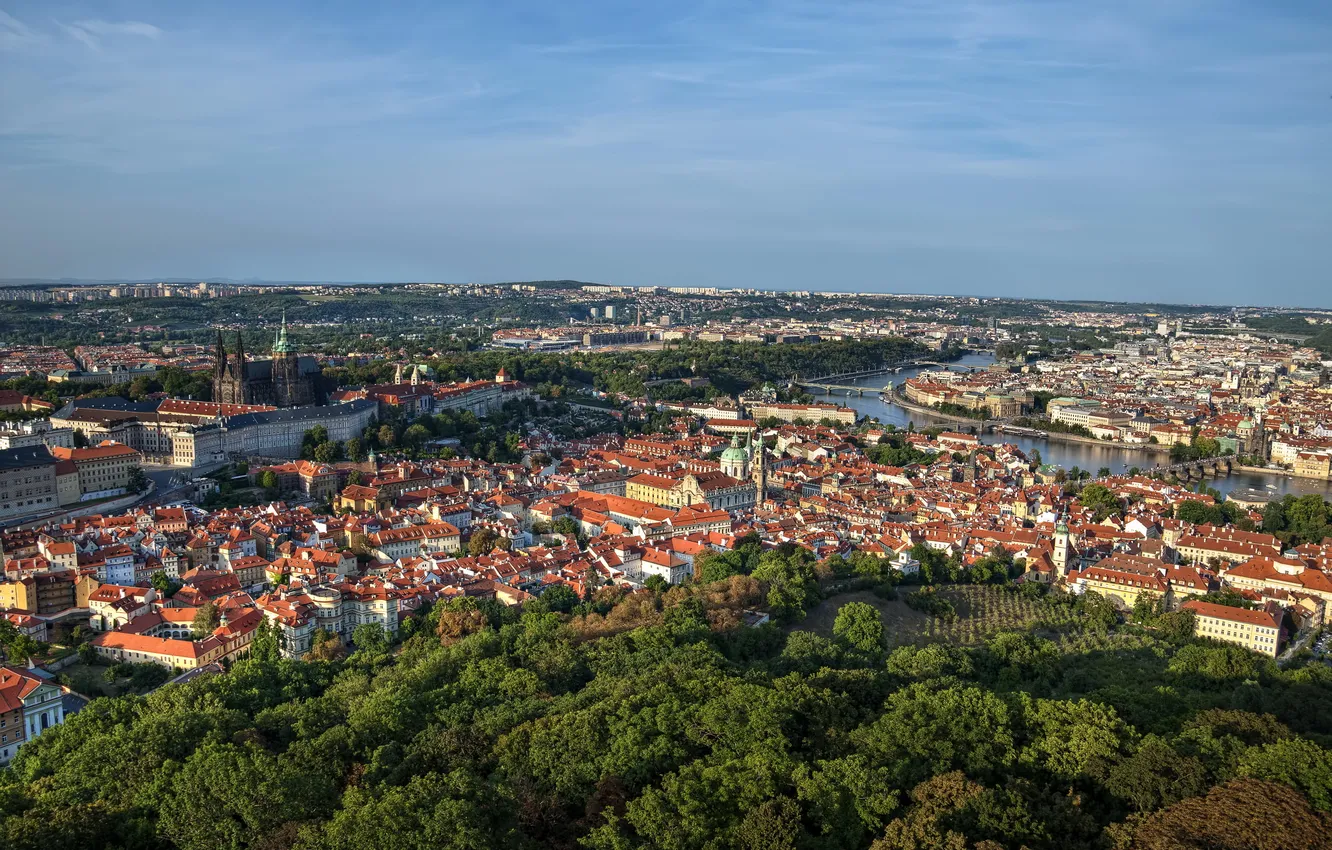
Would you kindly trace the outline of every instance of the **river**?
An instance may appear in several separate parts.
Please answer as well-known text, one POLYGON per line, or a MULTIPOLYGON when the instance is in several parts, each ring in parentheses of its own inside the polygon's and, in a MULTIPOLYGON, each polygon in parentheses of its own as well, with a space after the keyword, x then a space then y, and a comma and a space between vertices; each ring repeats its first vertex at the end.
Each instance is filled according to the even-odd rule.
MULTIPOLYGON (((1069 469, 1075 466, 1094 473, 1105 466, 1115 473, 1123 473, 1135 465, 1146 470, 1166 460, 1166 455, 1125 446, 1099 445, 988 433, 981 438, 986 443, 1004 442, 1017 445, 1026 455, 1038 450, 1043 461, 1069 469)), ((835 401, 855 409, 860 415, 875 417, 882 423, 905 429, 912 422, 918 429, 938 424, 961 431, 969 426, 908 410, 894 403, 884 402, 878 392, 890 381, 896 386, 934 367, 913 367, 899 372, 837 382, 867 388, 864 397, 835 391, 832 398, 816 394, 816 401, 835 401)), ((1303 479, 1285 475, 1247 472, 1236 472, 1224 478, 1208 479, 1206 483, 1224 494, 1236 489, 1264 489, 1273 494, 1319 493, 1332 498, 1332 482, 1303 479)), ((984 368, 996 361, 991 354, 972 353, 954 361, 954 365, 984 368)))

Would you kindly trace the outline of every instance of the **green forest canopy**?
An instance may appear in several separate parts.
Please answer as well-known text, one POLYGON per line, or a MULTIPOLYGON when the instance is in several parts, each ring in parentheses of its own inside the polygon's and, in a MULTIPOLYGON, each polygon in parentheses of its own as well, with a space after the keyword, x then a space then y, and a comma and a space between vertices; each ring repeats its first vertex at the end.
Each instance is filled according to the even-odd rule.
MULTIPOLYGON (((431 360, 441 381, 493 376, 502 367, 512 377, 533 385, 593 386, 604 391, 639 396, 645 391, 644 381, 659 378, 681 378, 695 374, 707 377, 723 392, 733 393, 764 381, 784 381, 799 373, 804 376, 863 371, 921 356, 926 349, 902 338, 888 338, 775 345, 728 342, 692 342, 662 350, 547 353, 490 350, 454 353, 431 360)), ((333 370, 332 375, 346 384, 386 379, 393 369, 390 363, 333 370)))
MULTIPOLYGON (((512 377, 541 388, 587 386, 624 395, 643 395, 646 381, 656 378, 681 378, 695 374, 707 376, 719 390, 732 394, 764 381, 782 382, 797 374, 807 375, 863 371, 921 356, 926 349, 904 339, 889 338, 776 345, 727 342, 693 342, 663 350, 538 353, 502 350, 459 351, 428 359, 441 381, 491 378, 502 368, 512 377)), ((74 383, 50 384, 37 378, 17 378, 0 385, 55 401, 59 395, 86 394, 143 398, 147 393, 161 390, 202 399, 211 395, 211 372, 186 373, 172 367, 160 371, 156 378, 138 378, 136 383, 101 387, 82 386, 74 383)), ((340 386, 391 381, 397 361, 384 360, 368 365, 326 367, 323 378, 325 392, 340 386)))
POLYGON ((626 596, 604 588, 593 613, 559 614, 536 604, 524 613, 466 599, 413 621, 400 656, 370 649, 336 661, 278 661, 270 642, 227 673, 164 688, 148 696, 100 699, 26 746, 0 780, 0 845, 15 850, 66 848, 576 848, 921 848, 1284 847, 1321 847, 1332 810, 1332 672, 1321 665, 1287 671, 1237 647, 1197 641, 1174 645, 1143 633, 1065 635, 1058 643, 1030 634, 1002 633, 968 649, 939 644, 881 649, 862 609, 834 640, 796 629, 734 627, 724 613, 763 595, 757 573, 711 585, 626 596))

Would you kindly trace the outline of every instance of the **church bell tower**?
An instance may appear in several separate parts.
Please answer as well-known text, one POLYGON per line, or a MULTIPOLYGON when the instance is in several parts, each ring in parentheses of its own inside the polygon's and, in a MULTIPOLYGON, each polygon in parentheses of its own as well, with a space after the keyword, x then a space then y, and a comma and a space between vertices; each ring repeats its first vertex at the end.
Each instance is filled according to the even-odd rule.
POLYGON ((766 499, 767 489, 767 466, 764 445, 762 439, 756 435, 752 442, 753 452, 753 459, 751 463, 752 476, 756 489, 756 505, 760 504, 766 499))

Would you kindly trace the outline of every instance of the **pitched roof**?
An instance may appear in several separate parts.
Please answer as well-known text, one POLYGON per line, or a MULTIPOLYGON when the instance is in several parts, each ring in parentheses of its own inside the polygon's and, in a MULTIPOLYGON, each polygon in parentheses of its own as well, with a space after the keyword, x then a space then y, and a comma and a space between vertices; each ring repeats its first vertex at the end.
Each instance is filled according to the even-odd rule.
POLYGON ((22 708, 22 701, 45 682, 41 679, 17 668, 6 665, 0 665, 0 713, 18 710, 22 708))
POLYGON ((1111 584, 1149 589, 1164 593, 1166 586, 1158 577, 1109 569, 1104 569, 1095 566, 1082 570, 1079 574, 1079 578, 1111 584))
POLYGON ((97 446, 85 448, 75 448, 53 447, 52 452, 58 459, 69 459, 76 463, 118 457, 140 456, 138 451, 126 445, 115 443, 104 443, 97 446))
POLYGON ((197 658, 216 648, 221 647, 221 641, 211 636, 200 641, 194 641, 153 637, 120 631, 113 631, 100 633, 92 642, 94 646, 164 656, 188 658, 197 658))
POLYGON ((1279 624, 1271 613, 1265 610, 1255 610, 1239 608, 1196 600, 1190 600, 1180 607, 1184 610, 1190 610, 1201 616, 1225 620, 1233 622, 1272 628, 1277 628, 1279 624))
POLYGON ((0 469, 19 468, 49 464, 53 464, 56 458, 45 444, 39 444, 0 451, 0 469))

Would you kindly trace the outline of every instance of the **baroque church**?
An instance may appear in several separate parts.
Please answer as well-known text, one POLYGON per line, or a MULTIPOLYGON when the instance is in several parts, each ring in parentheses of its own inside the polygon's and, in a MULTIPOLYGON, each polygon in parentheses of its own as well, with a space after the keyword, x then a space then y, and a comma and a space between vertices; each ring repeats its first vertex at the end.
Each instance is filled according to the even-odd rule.
POLYGON ((217 337, 213 384, 213 400, 221 403, 244 404, 268 404, 280 407, 289 407, 315 404, 318 399, 318 381, 321 369, 314 357, 299 356, 288 340, 285 313, 274 343, 270 359, 246 362, 241 332, 237 332, 234 352, 228 357, 220 329, 217 337))
POLYGON ((745 447, 740 444, 740 435, 733 435, 731 446, 722 452, 719 472, 688 473, 679 484, 680 503, 684 505, 706 503, 712 508, 732 511, 752 508, 766 498, 767 480, 767 465, 761 440, 747 438, 745 447))

